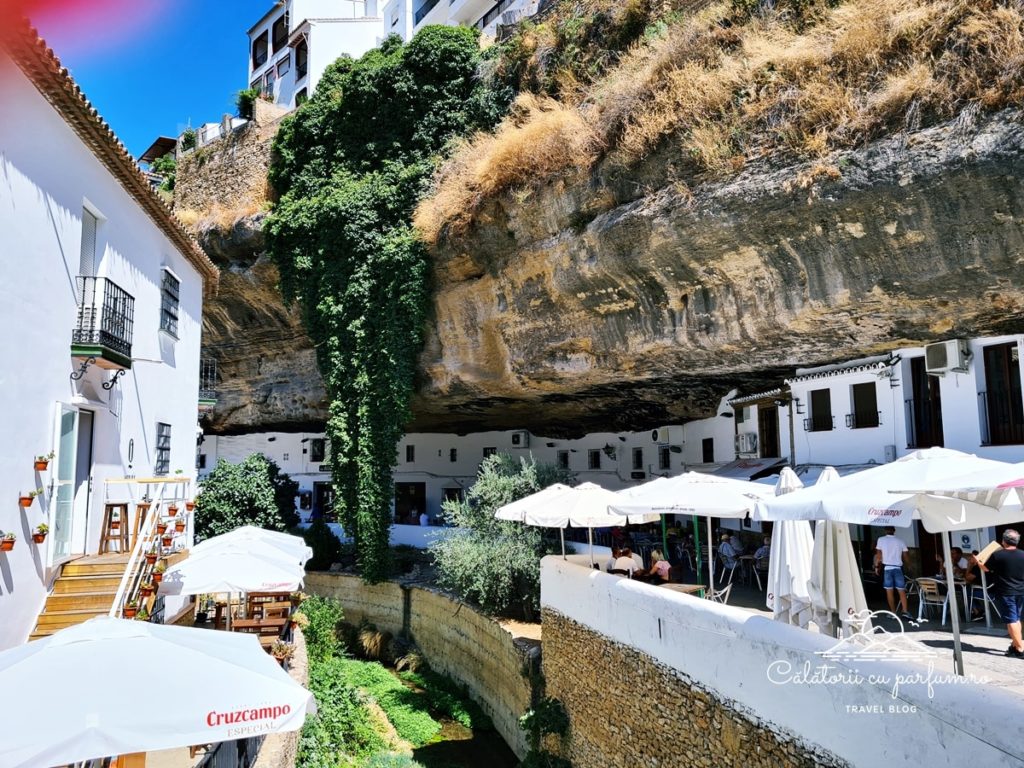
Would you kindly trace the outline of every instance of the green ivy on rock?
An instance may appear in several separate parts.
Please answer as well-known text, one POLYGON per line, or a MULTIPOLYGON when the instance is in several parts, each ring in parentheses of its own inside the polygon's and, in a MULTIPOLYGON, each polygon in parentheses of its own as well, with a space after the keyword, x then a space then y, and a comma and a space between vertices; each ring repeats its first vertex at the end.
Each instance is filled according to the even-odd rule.
POLYGON ((330 403, 327 431, 337 510, 347 532, 354 538, 360 572, 368 582, 385 579, 395 447, 409 418, 409 402, 429 299, 429 261, 409 221, 416 202, 426 191, 437 163, 456 137, 496 124, 511 98, 505 91, 493 91, 476 76, 481 56, 476 29, 429 26, 405 45, 394 35, 358 60, 342 58, 326 70, 313 97, 283 123, 274 144, 275 160, 269 179, 280 197, 266 223, 267 245, 279 269, 284 297, 298 301, 305 326, 315 344, 330 403))

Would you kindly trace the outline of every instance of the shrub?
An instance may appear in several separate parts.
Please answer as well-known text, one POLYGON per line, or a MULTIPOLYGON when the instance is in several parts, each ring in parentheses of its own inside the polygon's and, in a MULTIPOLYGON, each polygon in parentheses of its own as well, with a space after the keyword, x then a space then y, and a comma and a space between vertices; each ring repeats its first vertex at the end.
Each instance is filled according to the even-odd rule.
POLYGON ((175 186, 176 178, 176 160, 174 155, 170 153, 158 158, 150 165, 151 171, 164 177, 164 181, 161 184, 160 189, 167 191, 173 191, 175 186))
POLYGON ((342 543, 322 518, 317 518, 307 527, 303 529, 296 529, 295 533, 302 536, 306 543, 313 551, 313 556, 306 564, 307 571, 322 571, 329 570, 332 565, 342 561, 342 543))
POLYGON ((339 638, 339 627, 343 618, 343 609, 337 600, 314 595, 302 603, 301 612, 307 616, 309 624, 304 630, 308 656, 311 662, 321 662, 343 653, 344 649, 339 638))
POLYGON ((401 679, 422 689, 431 709, 446 715, 462 725, 475 731, 493 729, 493 723, 476 702, 470 698, 465 688, 446 676, 425 668, 418 671, 413 669, 400 673, 401 679))
POLYGON ((364 768, 424 768, 423 765, 407 755, 384 754, 372 756, 364 765, 364 768))
POLYGON ((280 470, 277 464, 261 454, 255 454, 237 464, 221 460, 204 481, 196 498, 195 531, 198 538, 203 539, 225 533, 245 525, 252 525, 271 530, 284 531, 297 525, 298 521, 294 500, 298 492, 298 484, 280 470))
POLYGON ((236 98, 236 107, 240 117, 246 119, 253 119, 255 101, 261 96, 261 89, 253 87, 251 88, 238 91, 236 98))
POLYGON ((181 148, 185 151, 193 149, 197 146, 197 134, 195 130, 191 128, 187 128, 181 135, 180 140, 181 148))
POLYGON ((430 549, 437 565, 439 582, 463 598, 491 613, 515 615, 531 620, 539 609, 540 591, 540 557, 558 551, 557 537, 547 530, 496 520, 493 515, 499 507, 535 492, 555 482, 565 482, 571 478, 571 474, 554 466, 498 454, 484 460, 475 483, 467 492, 465 500, 446 502, 443 507, 447 519, 456 526, 466 529, 464 535, 452 536, 433 544, 430 549))

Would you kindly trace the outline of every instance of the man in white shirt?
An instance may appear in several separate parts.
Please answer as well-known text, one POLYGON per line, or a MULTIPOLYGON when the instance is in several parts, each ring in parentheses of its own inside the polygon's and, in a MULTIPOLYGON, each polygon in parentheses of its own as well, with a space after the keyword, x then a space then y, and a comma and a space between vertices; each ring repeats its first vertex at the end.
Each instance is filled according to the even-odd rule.
POLYGON ((895 527, 889 526, 885 528, 886 534, 877 540, 874 561, 875 571, 882 576, 887 599, 890 611, 896 613, 896 608, 894 591, 898 592, 900 604, 902 611, 901 615, 905 620, 914 618, 909 612, 906 591, 905 577, 903 571, 904 564, 908 564, 908 548, 903 540, 895 536, 895 527))

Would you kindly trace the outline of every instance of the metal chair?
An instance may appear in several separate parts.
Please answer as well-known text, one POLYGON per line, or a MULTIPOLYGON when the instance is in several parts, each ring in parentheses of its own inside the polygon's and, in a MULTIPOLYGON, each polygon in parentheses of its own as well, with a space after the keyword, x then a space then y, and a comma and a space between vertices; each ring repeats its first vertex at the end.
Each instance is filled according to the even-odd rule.
POLYGON ((940 587, 946 585, 933 578, 920 578, 916 580, 919 590, 918 594, 919 602, 918 621, 922 620, 924 613, 925 606, 942 607, 942 619, 941 624, 945 626, 948 609, 949 599, 948 589, 944 594, 940 587))
POLYGON ((731 591, 732 584, 731 582, 721 589, 713 589, 709 591, 709 598, 714 602, 725 604, 727 604, 731 591))
POLYGON ((767 584, 767 578, 770 565, 770 557, 762 557, 756 559, 754 563, 753 570, 758 586, 759 590, 763 590, 764 588, 761 581, 761 575, 763 574, 765 578, 765 584, 767 584))

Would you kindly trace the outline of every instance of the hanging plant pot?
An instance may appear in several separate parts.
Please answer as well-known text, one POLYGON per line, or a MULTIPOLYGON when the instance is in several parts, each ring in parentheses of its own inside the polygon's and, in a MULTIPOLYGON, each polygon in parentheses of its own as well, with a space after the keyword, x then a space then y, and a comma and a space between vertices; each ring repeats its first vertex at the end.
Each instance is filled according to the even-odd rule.
POLYGON ((35 471, 40 472, 46 471, 48 467, 49 461, 47 460, 34 460, 34 467, 35 471))
POLYGON ((147 565, 151 566, 155 565, 157 558, 156 553, 145 553, 145 561, 147 565))
POLYGON ((153 587, 149 587, 143 586, 145 587, 140 587, 140 593, 141 597, 145 598, 151 596, 154 590, 153 587))
POLYGON ((15 543, 15 539, 0 539, 0 552, 8 552, 13 550, 15 543))
POLYGON ((157 535, 163 535, 167 529, 167 523, 162 522, 158 522, 156 526, 156 531, 157 535))
POLYGON ((110 530, 113 531, 118 531, 120 527, 120 522, 119 520, 115 520, 110 522, 110 530))
POLYGON ((29 496, 19 496, 19 503, 21 507, 26 508, 30 507, 33 501, 33 497, 29 496))
POLYGON ((185 524, 184 520, 178 520, 175 524, 175 531, 179 533, 184 532, 185 528, 185 524))
POLYGON ((126 606, 123 610, 123 617, 126 619, 134 619, 138 611, 137 607, 130 607, 126 606))
POLYGON ((173 536, 163 536, 161 540, 163 547, 168 548, 172 546, 173 540, 173 536))
POLYGON ((154 572, 152 575, 152 580, 155 585, 159 585, 162 581, 163 574, 160 572, 154 572))
POLYGON ((169 506, 167 511, 169 516, 174 517, 177 513, 179 508, 175 505, 170 505, 172 506, 169 506))
POLYGON ((185 503, 185 507, 188 512, 192 512, 195 508, 195 503, 194 501, 190 501, 185 503))
POLYGON ((45 533, 33 533, 32 536, 33 542, 37 544, 41 544, 45 541, 46 535, 45 533))

